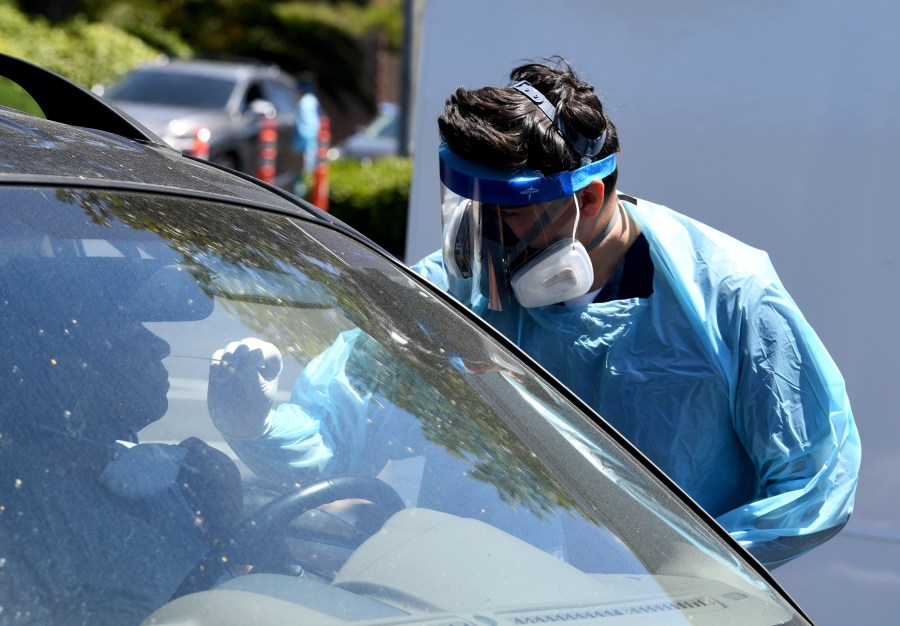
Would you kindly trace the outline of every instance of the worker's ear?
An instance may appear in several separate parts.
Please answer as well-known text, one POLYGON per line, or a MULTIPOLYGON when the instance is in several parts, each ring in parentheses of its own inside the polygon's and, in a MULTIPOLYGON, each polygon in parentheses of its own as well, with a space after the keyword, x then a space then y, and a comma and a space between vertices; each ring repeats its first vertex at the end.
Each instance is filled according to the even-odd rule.
POLYGON ((578 199, 583 218, 592 218, 597 216, 603 206, 605 187, 604 183, 600 180, 592 181, 578 192, 578 199))

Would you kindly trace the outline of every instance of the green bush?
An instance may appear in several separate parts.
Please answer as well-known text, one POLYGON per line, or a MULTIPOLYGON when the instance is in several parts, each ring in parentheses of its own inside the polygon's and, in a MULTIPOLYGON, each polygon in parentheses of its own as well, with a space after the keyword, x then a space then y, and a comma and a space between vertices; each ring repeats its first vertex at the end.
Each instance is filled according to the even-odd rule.
POLYGON ((193 53, 192 48, 175 33, 160 26, 147 22, 138 21, 128 24, 116 24, 126 32, 140 39, 151 47, 172 58, 189 58, 193 53))
POLYGON ((161 53, 136 37, 108 24, 90 23, 80 18, 55 25, 40 17, 31 18, 9 5, 0 5, 0 51, 34 63, 56 72, 86 87, 110 81, 141 63, 156 57, 161 53))
POLYGON ((329 163, 329 210, 334 216, 355 228, 396 256, 402 259, 405 251, 406 225, 412 170, 412 160, 408 158, 390 157, 363 163, 350 160, 338 160, 329 163))

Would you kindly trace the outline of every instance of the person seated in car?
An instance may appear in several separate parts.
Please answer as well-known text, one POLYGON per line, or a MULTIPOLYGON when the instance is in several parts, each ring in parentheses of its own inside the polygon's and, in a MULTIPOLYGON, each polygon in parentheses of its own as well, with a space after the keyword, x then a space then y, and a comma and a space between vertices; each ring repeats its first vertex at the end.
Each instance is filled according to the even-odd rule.
POLYGON ((0 342, 4 347, 4 373, 0 382, 0 528, 4 549, 0 571, 0 621, 17 614, 24 622, 115 624, 138 623, 168 600, 207 551, 228 539, 243 510, 239 471, 227 456, 194 437, 177 444, 137 443, 137 432, 163 416, 167 409, 168 373, 162 361, 169 353, 169 344, 144 327, 138 312, 101 304, 101 294, 85 285, 57 285, 66 295, 49 304, 45 300, 61 294, 34 284, 49 278, 36 273, 22 282, 32 289, 3 287, 7 297, 0 299, 0 342))

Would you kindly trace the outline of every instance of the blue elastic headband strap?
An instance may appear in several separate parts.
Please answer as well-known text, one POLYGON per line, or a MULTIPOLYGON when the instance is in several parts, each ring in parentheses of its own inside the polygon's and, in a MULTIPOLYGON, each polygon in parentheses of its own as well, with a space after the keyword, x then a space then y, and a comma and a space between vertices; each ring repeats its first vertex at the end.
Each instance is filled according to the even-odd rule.
POLYGON ((483 166, 467 160, 452 152, 443 142, 439 148, 440 176, 442 183, 453 192, 463 197, 484 203, 514 206, 522 206, 552 201, 571 195, 595 180, 602 180, 616 169, 615 155, 613 154, 572 171, 567 171, 547 176, 535 171, 512 172, 483 166))

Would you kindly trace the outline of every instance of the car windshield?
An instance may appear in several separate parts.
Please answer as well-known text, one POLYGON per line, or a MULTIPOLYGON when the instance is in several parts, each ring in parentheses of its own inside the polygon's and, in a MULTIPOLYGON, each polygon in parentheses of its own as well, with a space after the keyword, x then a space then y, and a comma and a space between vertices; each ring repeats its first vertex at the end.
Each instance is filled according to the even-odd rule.
POLYGON ((126 101, 155 104, 178 107, 205 109, 212 108, 224 108, 235 88, 236 83, 234 79, 208 75, 198 72, 171 71, 164 68, 146 68, 131 72, 109 87, 105 97, 115 101, 126 101))
POLYGON ((132 192, 53 188, 3 188, 0 246, 0 326, 4 351, 0 384, 0 535, 0 605, 3 615, 24 615, 35 622, 137 624, 150 617, 153 624, 327 623, 332 624, 486 623, 771 624, 806 623, 737 553, 615 440, 520 360, 437 293, 348 236, 321 224, 231 204, 132 192))

